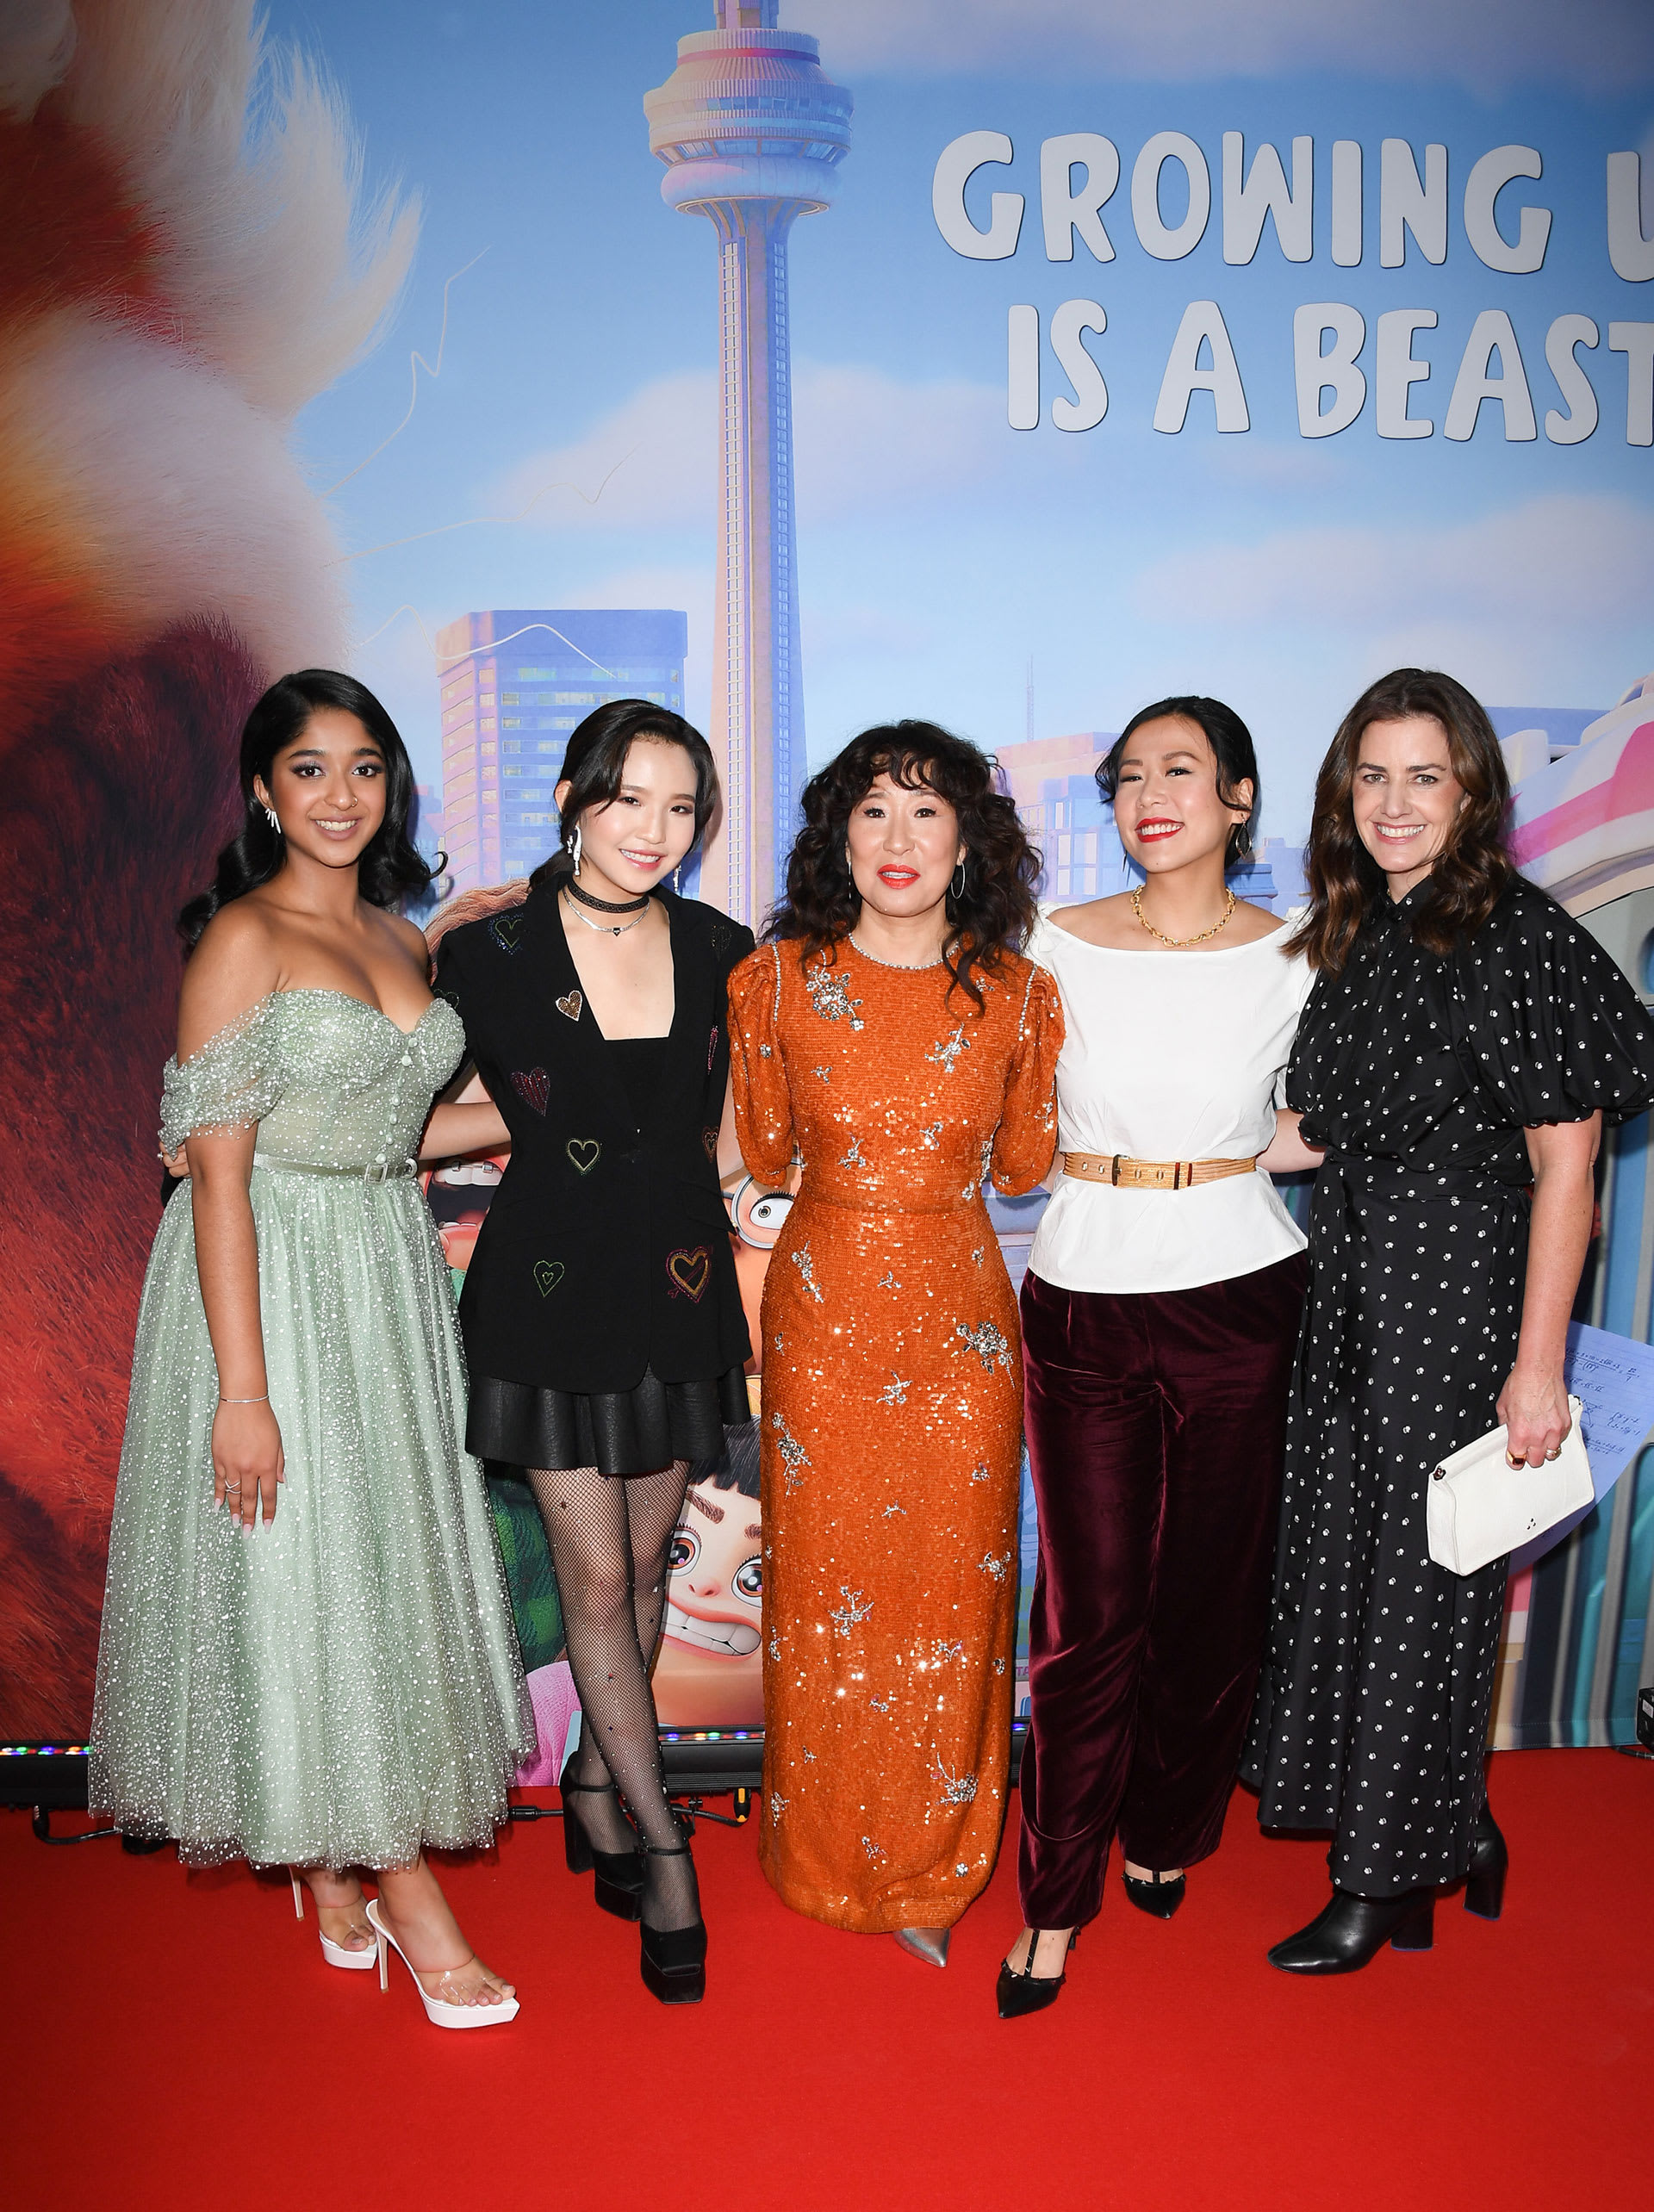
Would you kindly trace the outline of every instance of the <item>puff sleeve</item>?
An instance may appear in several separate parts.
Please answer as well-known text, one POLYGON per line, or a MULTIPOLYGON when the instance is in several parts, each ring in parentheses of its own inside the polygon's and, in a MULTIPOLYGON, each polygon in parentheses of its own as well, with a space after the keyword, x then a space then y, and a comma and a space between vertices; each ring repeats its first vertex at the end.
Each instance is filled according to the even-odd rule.
POLYGON ((231 1134, 258 1124, 275 1109, 287 1086, 279 1059, 276 994, 270 994, 228 1024, 185 1061, 170 1059, 164 1072, 159 1140, 161 1151, 171 1153, 192 1134, 231 1134))
POLYGON ((1512 1123, 1525 1125, 1585 1120, 1600 1109, 1609 1126, 1623 1122, 1654 1104, 1654 1024, 1619 966, 1558 904, 1524 885, 1455 959, 1453 985, 1454 1044, 1462 1066, 1512 1123))
POLYGON ((791 1099, 780 1046, 781 949, 772 943, 749 954, 731 974, 727 988, 732 1100, 739 1147, 747 1167, 758 1179, 779 1185, 790 1168, 795 1150, 791 1099))
POLYGON ((1066 1030, 1060 993, 1054 979, 1043 967, 1030 966, 1016 1041, 1010 1060, 1001 1118, 992 1146, 991 1171, 993 1187, 1009 1196, 1032 1190, 1049 1170, 1054 1153, 1057 1127, 1055 1083, 1057 1062, 1066 1030))

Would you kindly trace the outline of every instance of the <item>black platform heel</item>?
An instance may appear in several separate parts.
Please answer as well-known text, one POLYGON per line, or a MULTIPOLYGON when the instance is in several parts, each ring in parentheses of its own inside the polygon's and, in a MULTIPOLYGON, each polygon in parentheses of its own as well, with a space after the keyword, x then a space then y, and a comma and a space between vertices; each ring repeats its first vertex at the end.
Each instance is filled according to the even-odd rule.
MULTIPOLYGON (((645 1986, 664 2005, 700 2003, 705 1995, 707 1932, 703 1920, 680 1929, 653 1929, 645 1920, 641 1921, 640 1973, 645 1986)), ((640 1848, 646 1857, 691 1857, 687 1841, 673 1847, 655 1846, 644 1840, 640 1848)))
POLYGON ((1312 1923, 1268 1951, 1269 1962, 1281 1970, 1304 1975, 1334 1975, 1353 1972, 1365 1967, 1387 1942, 1396 1950, 1421 1951, 1433 1948, 1434 1887, 1419 1887, 1391 1898, 1369 1899, 1334 1887, 1331 1900, 1312 1923))
POLYGON ((637 1849, 618 1853, 600 1851, 593 1845, 574 1807, 569 1802, 570 1793, 604 1794, 614 1792, 612 1781, 591 1786, 571 1780, 569 1771, 575 1755, 571 1753, 558 1782, 563 1801, 563 1830, 568 1871, 575 1874, 594 1873, 594 1899, 600 1909, 627 1923, 639 1921, 644 1876, 642 1854, 637 1849))
POLYGON ((1170 1920, 1184 1901, 1186 1888, 1185 1879, 1182 1873, 1167 1879, 1156 1871, 1151 1880, 1145 1881, 1122 1871, 1122 1882, 1129 1901, 1143 1912, 1163 1920, 1170 1920))
POLYGON ((1464 1889, 1464 1910, 1490 1921, 1500 1918, 1509 1856, 1507 1843, 1490 1811, 1485 1804, 1472 1829, 1472 1847, 1464 1889))
MULTIPOLYGON (((1035 1930, 1023 1970, 1012 1970, 1006 1960, 1000 1963, 996 1990, 998 2016, 1003 2020, 1025 2016, 1054 2004, 1066 1982, 1066 1954, 1064 1971, 1055 1977, 1035 1977, 1032 1971, 1041 1931, 1035 1930)), ((1078 1945, 1079 1928, 1071 1932, 1066 1951, 1071 1954, 1078 1945)))

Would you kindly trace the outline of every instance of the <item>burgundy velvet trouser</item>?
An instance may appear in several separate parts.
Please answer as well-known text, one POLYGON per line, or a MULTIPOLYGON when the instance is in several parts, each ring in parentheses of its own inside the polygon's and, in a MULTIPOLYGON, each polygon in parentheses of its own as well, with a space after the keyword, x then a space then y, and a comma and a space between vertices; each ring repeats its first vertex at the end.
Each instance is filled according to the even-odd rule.
POLYGON ((1109 1845, 1116 1830, 1125 1858, 1152 1871, 1191 1866, 1216 1849, 1263 1660, 1282 1469, 1287 1390, 1309 1271, 1302 1253, 1248 1274, 1178 1292, 1122 1295, 1066 1291, 1028 1274, 1021 1295, 1027 1436, 1041 1542, 1030 1617, 1030 1725, 1021 1767, 1020 1901, 1026 1923, 1039 1929, 1081 1925, 1097 1913, 1109 1845))

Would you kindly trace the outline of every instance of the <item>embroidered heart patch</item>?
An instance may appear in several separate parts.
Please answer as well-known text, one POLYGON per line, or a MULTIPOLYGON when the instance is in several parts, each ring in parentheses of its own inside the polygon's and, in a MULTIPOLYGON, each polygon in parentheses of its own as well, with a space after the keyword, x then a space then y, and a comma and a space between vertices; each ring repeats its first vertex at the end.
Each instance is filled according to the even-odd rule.
POLYGON ((709 1161, 716 1162, 718 1132, 717 1128, 703 1128, 701 1134, 702 1145, 709 1161))
POLYGON ((520 912, 511 912, 495 916, 490 923, 490 935, 502 951, 511 954, 518 948, 523 927, 523 917, 520 912))
POLYGON ((668 1255, 666 1265, 671 1286, 668 1296, 684 1295, 698 1303, 710 1278, 711 1254, 707 1247, 697 1247, 693 1250, 677 1249, 668 1255))
POLYGON ((527 1072, 513 1072, 511 1077, 512 1084, 521 1098, 543 1117, 546 1114, 549 1097, 549 1081, 547 1072, 541 1066, 527 1072))
POLYGON ((543 1298, 550 1295, 563 1277, 566 1271, 562 1262, 544 1259, 536 1263, 532 1271, 534 1279, 543 1298))
POLYGON ((598 1140, 568 1139, 565 1147, 567 1156, 578 1172, 583 1175, 589 1173, 597 1163, 601 1150, 598 1140))
POLYGON ((557 998, 555 1002, 557 1010, 573 1021, 579 1021, 584 1003, 581 991, 577 988, 566 994, 557 998))

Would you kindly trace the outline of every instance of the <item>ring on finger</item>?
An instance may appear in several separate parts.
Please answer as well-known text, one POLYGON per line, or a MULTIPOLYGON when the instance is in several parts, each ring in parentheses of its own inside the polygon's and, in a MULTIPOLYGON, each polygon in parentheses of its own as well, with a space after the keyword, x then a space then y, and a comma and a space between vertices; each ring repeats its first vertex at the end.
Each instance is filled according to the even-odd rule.
POLYGON ((1544 1456, 1547 1461, 1557 1461, 1560 1456, 1560 1446, 1548 1450, 1544 1456))

